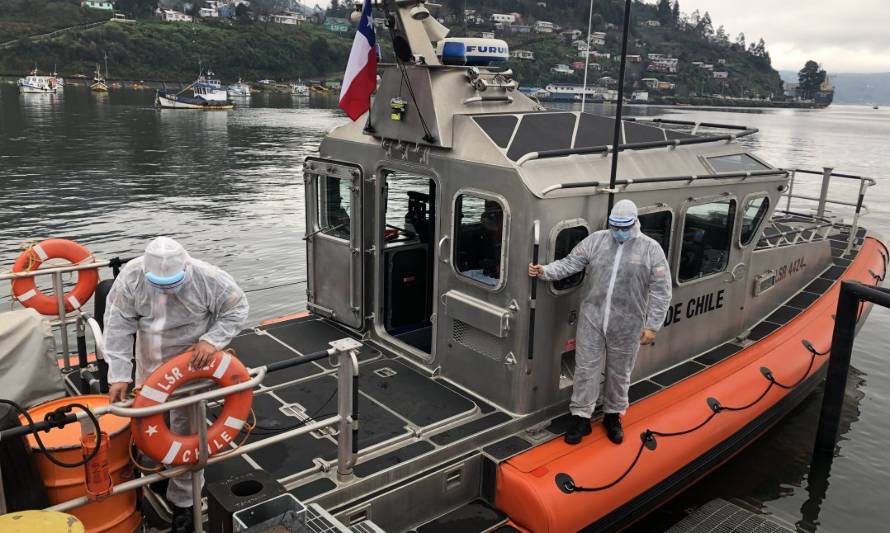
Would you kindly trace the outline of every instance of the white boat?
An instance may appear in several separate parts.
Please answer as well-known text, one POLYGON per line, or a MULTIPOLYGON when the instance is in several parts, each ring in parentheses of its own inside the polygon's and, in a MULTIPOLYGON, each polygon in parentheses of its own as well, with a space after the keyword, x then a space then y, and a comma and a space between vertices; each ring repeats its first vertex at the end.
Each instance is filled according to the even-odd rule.
POLYGON ((170 93, 166 91, 157 91, 156 101, 157 107, 176 109, 234 109, 234 103, 228 100, 227 92, 221 85, 220 81, 212 77, 214 73, 208 70, 206 74, 201 74, 196 81, 184 90, 177 93, 170 93), (190 88, 192 92, 192 96, 183 95, 190 88))
POLYGON ((249 97, 251 94, 251 88, 248 84, 241 82, 243 81, 239 78, 238 82, 227 87, 227 92, 229 97, 249 97))
POLYGON ((290 83, 290 89, 292 96, 306 97, 310 97, 310 92, 309 87, 302 83, 302 81, 298 81, 297 83, 290 83))
POLYGON ((46 94, 56 93, 61 86, 59 82, 60 79, 55 76, 39 76, 35 67, 27 76, 18 80, 17 84, 21 93, 48 93, 46 94))

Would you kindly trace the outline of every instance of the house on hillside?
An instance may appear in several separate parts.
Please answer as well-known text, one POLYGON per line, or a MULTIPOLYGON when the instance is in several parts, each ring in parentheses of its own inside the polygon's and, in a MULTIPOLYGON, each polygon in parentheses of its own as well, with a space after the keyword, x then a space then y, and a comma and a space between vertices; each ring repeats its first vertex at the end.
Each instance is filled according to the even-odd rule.
POLYGON ((527 25, 511 25, 509 30, 513 33, 531 33, 531 27, 527 25))
POLYGON ((676 73, 678 69, 679 60, 675 58, 665 58, 660 60, 652 61, 647 69, 653 72, 676 73))
POLYGON ((658 89, 660 82, 657 78, 644 78, 640 80, 640 84, 649 89, 658 89))
POLYGON ((554 73, 564 75, 570 75, 574 74, 574 70, 568 65, 564 64, 558 64, 550 69, 554 73))
POLYGON ((572 44, 579 52, 587 51, 589 47, 588 43, 586 41, 582 40, 576 40, 572 42, 572 44))
POLYGON ((343 18, 333 17, 328 17, 324 22, 324 27, 329 31, 337 33, 344 33, 350 31, 351 26, 348 20, 343 18))
POLYGON ((713 74, 713 78, 716 79, 728 79, 728 72, 722 71, 714 71, 713 74))
POLYGON ((537 21, 534 25, 534 31, 538 33, 553 33, 554 29, 554 23, 547 21, 537 21))
POLYGON ((510 53, 511 58, 522 60, 535 60, 534 52, 527 50, 511 50, 510 53))
POLYGON ((114 2, 111 0, 82 0, 80 3, 81 7, 91 9, 107 11, 114 11, 114 2))
POLYGON ((560 36, 564 42, 571 43, 582 38, 583 34, 582 30, 573 29, 561 31, 560 36))
POLYGON ((643 23, 644 26, 648 27, 652 27, 652 28, 661 26, 660 22, 656 20, 648 20, 643 23))
POLYGON ((633 91, 631 101, 634 102, 641 103, 648 102, 649 98, 649 94, 648 91, 633 91))
POLYGON ((628 62, 633 63, 641 63, 642 61, 642 56, 640 55, 627 55, 626 58, 628 62))
POLYGON ((162 22, 193 22, 193 17, 184 13, 177 11, 169 9, 159 9, 155 12, 162 22))
POLYGON ((613 87, 617 86, 617 80, 610 76, 603 76, 597 80, 597 85, 604 87, 613 87))
POLYGON ((495 33, 493 32, 481 32, 481 38, 486 39, 494 39, 495 37, 495 33))
POLYGON ((493 23, 497 24, 506 25, 512 25, 516 20, 515 16, 511 14, 498 14, 496 13, 491 15, 490 19, 493 23))
POLYGON ((661 91, 671 91, 675 89, 676 85, 675 83, 670 82, 660 81, 658 84, 657 89, 661 91))
POLYGON ((270 16, 271 22, 278 24, 291 25, 299 25, 307 20, 305 16, 299 13, 285 12, 286 13, 274 14, 270 16))
POLYGON ((662 60, 667 58, 667 54, 653 53, 647 53, 647 58, 650 62, 662 60))

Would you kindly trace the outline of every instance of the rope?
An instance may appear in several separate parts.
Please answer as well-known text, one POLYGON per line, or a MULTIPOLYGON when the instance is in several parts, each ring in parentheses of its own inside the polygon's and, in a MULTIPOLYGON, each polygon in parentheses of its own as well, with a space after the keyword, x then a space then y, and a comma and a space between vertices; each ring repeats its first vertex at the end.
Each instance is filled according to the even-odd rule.
POLYGON ((704 427, 709 423, 720 413, 724 411, 736 412, 748 409, 762 401, 774 386, 787 390, 794 389, 808 377, 817 356, 823 356, 830 352, 830 346, 825 352, 819 352, 805 339, 801 342, 811 354, 810 362, 805 373, 793 384, 788 385, 778 382, 767 367, 761 367, 761 373, 768 382, 768 384, 761 394, 752 401, 742 406, 723 406, 715 399, 709 398, 708 403, 712 413, 700 423, 690 428, 681 431, 669 432, 663 432, 647 429, 640 435, 641 443, 632 462, 620 476, 611 482, 603 485, 590 487, 584 486, 577 486, 570 479, 563 482, 561 487, 565 493, 582 492, 595 492, 608 489, 616 485, 626 478, 638 463, 645 447, 655 451, 657 443, 654 437, 663 437, 667 438, 687 435, 704 427))
POLYGON ((100 427, 98 420, 92 411, 84 405, 79 403, 72 403, 58 408, 45 415, 44 421, 50 424, 50 429, 58 427, 62 428, 68 423, 63 420, 65 416, 74 408, 78 408, 85 412, 90 419, 96 432, 97 438, 97 442, 96 446, 90 455, 82 460, 71 463, 65 462, 56 458, 44 445, 38 431, 34 427, 34 423, 31 415, 17 403, 13 401, 5 399, 0 399, 0 403, 6 404, 12 406, 23 417, 27 420, 29 429, 35 438, 39 448, 50 462, 62 468, 76 468, 84 465, 95 458, 99 451, 102 441, 100 427))

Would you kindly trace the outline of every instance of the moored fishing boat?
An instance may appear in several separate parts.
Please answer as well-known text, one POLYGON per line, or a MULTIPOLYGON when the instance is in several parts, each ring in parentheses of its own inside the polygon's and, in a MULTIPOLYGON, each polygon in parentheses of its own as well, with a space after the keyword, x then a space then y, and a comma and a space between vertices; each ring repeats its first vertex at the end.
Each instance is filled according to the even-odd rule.
MULTIPOLYGON (((888 250, 858 219, 872 179, 824 171, 809 185, 806 171, 780 169, 737 141, 758 133, 746 127, 665 120, 621 120, 573 111, 547 111, 518 92, 511 76, 495 66, 444 66, 421 36, 423 3, 402 2, 392 9, 398 35, 409 35, 404 64, 385 67, 372 108, 364 115, 331 131, 303 166, 308 310, 242 331, 229 346, 251 371, 253 434, 227 439, 232 451, 189 466, 207 466, 210 528, 225 531, 224 501, 233 509, 286 493, 309 504, 306 513, 340 531, 512 531, 555 532, 620 529, 729 458, 789 412, 817 386, 825 372, 840 281, 877 285, 886 271, 888 250), (599 425, 578 447, 561 440, 575 365, 573 347, 586 274, 559 283, 529 280, 525 268, 539 253, 542 263, 562 257, 593 230, 604 227, 611 202, 629 198, 640 206, 641 231, 663 246, 674 281, 674 297, 656 344, 642 349, 634 373, 624 444, 608 443, 599 425), (240 498, 236 487, 273 487, 276 492, 240 498), (610 183, 611 155, 621 153, 615 182, 610 183), (821 186, 818 196, 808 197, 800 191, 821 186), (857 196, 853 203, 839 197, 842 191, 857 196), (618 150, 608 145, 618 128, 618 150)), ((82 394, 102 384, 101 369, 86 355, 64 375, 71 391, 82 394)), ((177 441, 163 428, 164 446, 145 444, 158 427, 134 424, 136 445, 163 457, 177 441)), ((66 302, 42 298, 28 285, 13 288, 21 303, 64 314, 66 302)), ((22 277, 42 271, 34 257, 55 256, 47 246, 25 255, 16 271, 22 277)), ((181 472, 182 468, 120 484, 130 490, 181 472)), ((140 408, 164 405, 155 387, 139 397, 140 408)), ((76 510, 89 503, 85 497, 56 503, 57 510, 76 510)), ((91 253, 68 258, 85 272, 93 272, 91 253)), ((104 405, 96 407, 103 427, 114 428, 104 405)), ((228 418, 211 409, 214 435, 228 418)), ((145 487, 146 505, 169 510, 145 487)), ((152 385, 169 383, 162 372, 148 380, 152 385)), ((117 413, 141 419, 145 413, 118 409, 117 413)), ((89 295, 75 286, 75 303, 89 295)))
POLYGON ((156 105, 161 108, 176 109, 229 110, 234 108, 234 103, 229 100, 227 93, 219 81, 213 77, 213 72, 208 71, 199 75, 198 79, 183 90, 174 94, 160 89, 156 94, 156 105), (192 96, 186 96, 182 93, 191 90, 192 96))
POLYGON ((227 89, 227 93, 229 97, 247 97, 251 96, 251 88, 247 83, 243 83, 240 77, 236 84, 229 85, 227 89))
POLYGON ((40 76, 36 67, 30 71, 28 76, 21 78, 17 81, 17 85, 21 93, 40 93, 49 94, 56 93, 61 87, 59 80, 55 74, 51 76, 40 76))
POLYGON ((291 83, 289 86, 291 95, 299 97, 310 97, 310 91, 309 87, 304 84, 300 79, 297 83, 291 83))

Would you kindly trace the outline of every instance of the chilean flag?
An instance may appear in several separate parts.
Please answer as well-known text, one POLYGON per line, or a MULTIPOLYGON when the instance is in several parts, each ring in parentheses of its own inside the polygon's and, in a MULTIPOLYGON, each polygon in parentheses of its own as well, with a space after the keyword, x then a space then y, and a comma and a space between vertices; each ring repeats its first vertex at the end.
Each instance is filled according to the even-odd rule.
POLYGON ((344 76, 339 102, 339 107, 354 121, 361 117, 364 113, 370 109, 370 96, 376 90, 377 80, 377 55, 376 38, 371 19, 372 14, 371 0, 364 0, 361 18, 354 40, 344 76))

